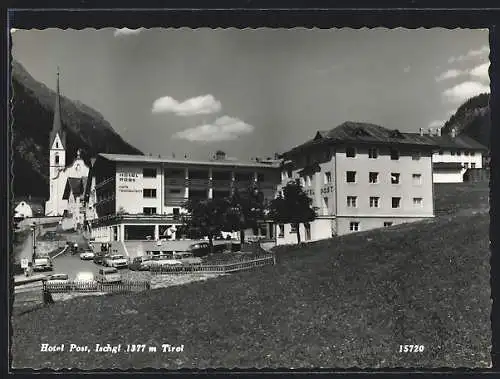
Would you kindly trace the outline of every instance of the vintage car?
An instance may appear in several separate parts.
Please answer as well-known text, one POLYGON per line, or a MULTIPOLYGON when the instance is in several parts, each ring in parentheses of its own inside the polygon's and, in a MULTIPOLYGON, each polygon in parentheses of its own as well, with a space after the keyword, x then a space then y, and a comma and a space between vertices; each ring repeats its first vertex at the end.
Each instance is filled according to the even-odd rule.
POLYGON ((33 271, 49 271, 53 269, 53 265, 51 259, 47 257, 44 257, 40 258, 36 258, 34 261, 33 267, 33 271))
POLYGON ((193 255, 195 257, 202 257, 208 255, 210 252, 210 247, 208 242, 199 242, 197 243, 192 244, 189 246, 189 250, 193 255))
POLYGON ((121 268, 126 268, 128 265, 128 260, 122 255, 117 254, 113 254, 105 258, 103 262, 104 266, 110 267, 121 268))
POLYGON ((96 276, 96 281, 99 283, 120 283, 122 280, 121 276, 116 267, 104 267, 100 268, 96 276))
POLYGON ((80 259, 83 260, 93 260, 95 256, 94 252, 91 250, 85 250, 84 252, 80 253, 80 259))

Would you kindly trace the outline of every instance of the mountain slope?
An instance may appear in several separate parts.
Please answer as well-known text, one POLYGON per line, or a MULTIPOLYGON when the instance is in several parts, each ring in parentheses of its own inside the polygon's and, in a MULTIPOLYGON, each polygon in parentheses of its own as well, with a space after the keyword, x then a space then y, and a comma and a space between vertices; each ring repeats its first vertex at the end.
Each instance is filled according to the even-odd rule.
MULTIPOLYGON (((55 92, 33 78, 18 61, 12 61, 12 102, 13 130, 13 153, 14 196, 23 196, 30 195, 48 198, 48 177, 49 135, 52 127, 55 98, 55 92)), ((61 115, 63 126, 67 133, 67 163, 71 163, 79 147, 82 151, 82 155, 87 161, 98 153, 143 154, 140 151, 122 139, 100 113, 78 101, 73 101, 61 95, 61 115)))
POLYGON ((489 100, 490 98, 489 94, 485 93, 474 97, 468 100, 458 108, 456 112, 445 124, 441 130, 442 134, 448 134, 452 128, 456 128, 458 134, 465 134, 486 146, 490 148, 490 134, 491 126, 489 100))

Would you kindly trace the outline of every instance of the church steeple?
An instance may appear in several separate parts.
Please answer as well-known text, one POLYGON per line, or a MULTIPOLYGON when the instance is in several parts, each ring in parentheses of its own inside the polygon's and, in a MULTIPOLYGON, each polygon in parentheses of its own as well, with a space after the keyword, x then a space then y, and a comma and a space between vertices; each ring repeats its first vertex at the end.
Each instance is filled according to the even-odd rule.
POLYGON ((59 82, 59 68, 58 66, 57 71, 56 99, 55 102, 54 110, 53 125, 52 130, 50 134, 50 147, 54 148, 55 140, 59 134, 59 139, 62 146, 59 148, 65 149, 66 145, 66 134, 63 128, 61 117, 60 91, 59 82))

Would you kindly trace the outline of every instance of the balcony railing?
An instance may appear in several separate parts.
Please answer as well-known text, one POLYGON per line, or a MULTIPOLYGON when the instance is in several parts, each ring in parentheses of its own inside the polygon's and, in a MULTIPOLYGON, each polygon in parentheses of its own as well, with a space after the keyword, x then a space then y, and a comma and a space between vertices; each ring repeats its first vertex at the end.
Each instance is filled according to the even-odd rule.
POLYGON ((166 178, 165 180, 165 184, 168 185, 181 186, 185 186, 186 184, 186 179, 184 178, 166 178))
POLYGON ((188 179, 188 185, 191 186, 200 186, 207 187, 209 184, 209 180, 208 178, 206 179, 188 179))

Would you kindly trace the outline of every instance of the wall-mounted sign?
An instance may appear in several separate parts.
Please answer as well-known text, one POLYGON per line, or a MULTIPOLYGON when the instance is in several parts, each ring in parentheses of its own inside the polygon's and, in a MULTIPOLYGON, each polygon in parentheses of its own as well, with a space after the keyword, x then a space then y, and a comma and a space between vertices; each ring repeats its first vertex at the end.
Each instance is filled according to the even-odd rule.
POLYGON ((124 172, 120 172, 119 175, 119 182, 134 182, 139 178, 139 174, 137 173, 124 172))
POLYGON ((321 187, 321 192, 322 194, 333 193, 334 189, 333 186, 327 186, 322 188, 321 187))
POLYGON ((306 195, 310 196, 314 196, 315 195, 315 191, 313 190, 308 189, 308 190, 303 191, 307 194, 306 195))

